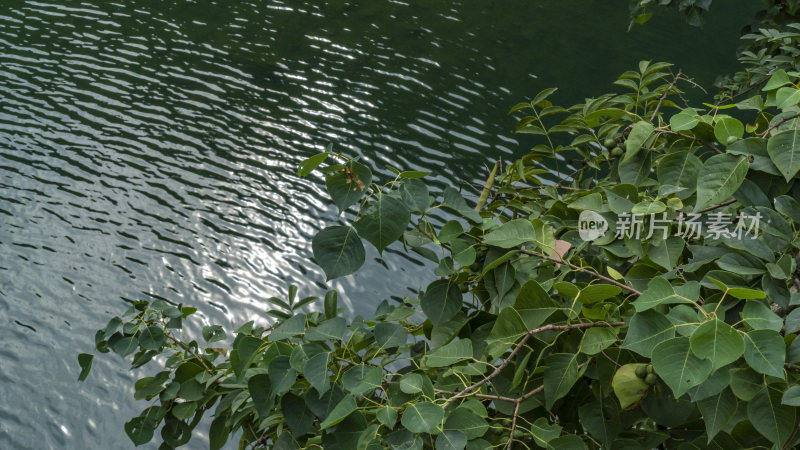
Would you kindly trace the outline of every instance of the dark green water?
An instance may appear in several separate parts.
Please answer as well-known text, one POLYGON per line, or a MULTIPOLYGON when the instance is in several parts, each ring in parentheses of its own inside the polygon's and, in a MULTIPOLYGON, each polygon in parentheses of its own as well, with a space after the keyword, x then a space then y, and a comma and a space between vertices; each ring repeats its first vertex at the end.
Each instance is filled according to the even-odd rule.
MULTIPOLYGON (((200 320, 228 325, 249 320, 265 321, 266 297, 282 294, 289 283, 297 283, 306 296, 326 290, 321 270, 309 262, 311 236, 336 214, 323 198, 319 179, 300 180, 293 176, 297 162, 333 143, 340 151, 363 156, 381 177, 388 174, 384 164, 433 171, 433 184, 458 183, 472 199, 488 165, 499 157, 509 161, 525 153, 533 142, 513 136, 509 107, 548 86, 561 86, 557 101, 568 104, 605 91, 618 74, 645 58, 673 61, 707 87, 716 75, 736 70, 734 54, 740 27, 753 15, 748 1, 717 2, 705 29, 693 29, 667 14, 627 34, 626 1, 401 2, 397 1, 330 2, 131 0, 125 2, 1 0, 0 5, 0 449, 130 448, 121 425, 148 405, 132 400, 132 384, 143 372, 132 372, 114 355, 100 356, 87 383, 77 384, 76 353, 93 351, 93 332, 135 298, 161 298, 198 307, 200 320)), ((363 271, 334 283, 353 312, 368 313, 384 297, 408 295, 428 281, 422 263, 389 251, 381 261, 373 250, 363 271)), ((190 448, 205 448, 204 435, 198 435, 190 448)))

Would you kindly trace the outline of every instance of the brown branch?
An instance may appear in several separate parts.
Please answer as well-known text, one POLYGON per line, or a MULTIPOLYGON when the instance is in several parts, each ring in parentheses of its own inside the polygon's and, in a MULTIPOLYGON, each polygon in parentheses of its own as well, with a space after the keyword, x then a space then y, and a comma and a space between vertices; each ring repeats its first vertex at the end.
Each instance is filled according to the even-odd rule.
POLYGON ((784 444, 782 447, 783 450, 787 450, 792 447, 791 446, 792 444, 795 440, 797 437, 799 431, 800 433, 800 422, 798 422, 789 438, 784 444))
POLYGON ((171 341, 190 353, 197 359, 207 372, 213 375, 214 373, 207 365, 204 359, 199 356, 191 347, 187 345, 183 342, 175 338, 171 334, 165 333, 166 337, 171 341))
POLYGON ((700 213, 703 213, 729 205, 738 201, 734 198, 718 204, 710 206, 700 211, 700 213))
POLYGON ((527 186, 513 186, 514 189, 519 190, 535 190, 544 189, 550 187, 570 191, 586 191, 586 189, 577 188, 558 184, 559 185, 549 185, 527 186))
POLYGON ((513 413, 512 417, 512 421, 509 438, 506 448, 506 450, 510 450, 514 440, 513 437, 516 428, 518 412, 519 413, 521 402, 516 402, 513 413))
POLYGON ((642 294, 642 292, 634 288, 607 277, 596 272, 576 265, 566 261, 531 251, 521 250, 521 253, 538 257, 560 264, 564 264, 574 269, 590 275, 626 290, 638 296, 642 294))
POLYGON ((768 133, 774 129, 787 122, 796 118, 800 117, 800 113, 796 114, 788 117, 780 121, 774 125, 769 127, 765 131, 758 135, 758 136, 763 138, 763 137, 767 136, 768 133))
POLYGON ((677 74, 670 85, 669 85, 664 93, 659 99, 656 107, 650 119, 651 123, 655 119, 660 108, 663 102, 669 94, 672 89, 680 78, 682 74, 682 69, 679 69, 677 74))
MULTIPOLYGON (((545 331, 557 330, 562 331, 566 330, 592 328, 595 327, 614 327, 624 325, 624 322, 616 322, 612 323, 602 322, 584 323, 559 325, 551 324, 536 328, 527 332, 511 352, 494 371, 479 381, 469 386, 453 396, 445 403, 444 407, 446 407, 458 398, 466 395, 499 375, 532 336, 545 331)), ((519 402, 523 401, 518 399, 510 401, 519 402)), ((532 391, 531 396, 537 393, 532 391)))

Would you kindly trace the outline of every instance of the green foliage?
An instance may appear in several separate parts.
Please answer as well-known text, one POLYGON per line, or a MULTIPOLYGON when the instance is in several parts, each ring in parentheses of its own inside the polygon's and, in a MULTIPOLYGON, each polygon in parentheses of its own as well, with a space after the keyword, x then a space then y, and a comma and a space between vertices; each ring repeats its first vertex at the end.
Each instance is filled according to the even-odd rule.
MULTIPOLYGON (((329 150, 300 163, 300 176, 321 169, 329 197, 341 212, 340 223, 320 230, 312 241, 313 256, 330 280, 356 272, 365 260, 364 239, 381 252, 391 244, 431 260, 431 280, 417 296, 380 304, 372 317, 353 317, 338 308, 336 291, 298 300, 294 285, 284 298, 269 298, 274 325, 266 329, 250 322, 231 333, 214 324, 202 328, 203 345, 177 333, 194 310, 162 301, 138 301, 96 334, 97 352, 116 352, 138 368, 154 360, 161 370, 136 381, 134 397, 152 403, 124 427, 134 445, 150 442, 158 430, 163 449, 185 445, 203 416, 213 415, 208 439, 213 450, 238 436, 240 448, 441 448, 445 449, 526 448, 791 448, 799 444, 797 408, 800 404, 800 299, 797 260, 800 249, 800 146, 800 95, 794 95, 800 73, 778 70, 750 101, 724 107, 678 105, 687 79, 668 64, 644 62, 615 81, 616 91, 567 108, 552 104, 556 89, 547 89, 511 110, 518 115, 517 131, 539 137, 533 149, 487 181, 488 192, 476 210, 454 187, 435 193, 424 182, 425 173, 396 171, 396 177, 378 185, 368 165, 329 150), (589 243, 580 239, 579 218, 589 210, 609 221, 610 231, 589 243), (539 175, 568 159, 584 162, 559 185, 552 185, 539 175), (624 232, 621 215, 647 214, 639 237, 624 232), (703 233, 686 233, 694 213, 716 216, 716 226, 706 220, 703 233), (761 217, 757 234, 742 216, 761 217)), ((90 372, 93 355, 78 356, 82 381, 90 372)))

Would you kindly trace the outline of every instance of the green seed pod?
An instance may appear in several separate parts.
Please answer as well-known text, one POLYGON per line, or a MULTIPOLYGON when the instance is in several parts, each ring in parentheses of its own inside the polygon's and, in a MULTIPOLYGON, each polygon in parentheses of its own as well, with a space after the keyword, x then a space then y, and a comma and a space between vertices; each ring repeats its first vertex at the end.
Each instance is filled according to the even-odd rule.
POLYGON ((653 374, 654 372, 653 368, 651 364, 648 364, 646 368, 648 374, 653 374))
POLYGON ((613 138, 609 137, 607 138, 606 138, 604 142, 604 146, 608 148, 612 148, 615 144, 615 140, 613 138))
POLYGON ((477 261, 475 262, 469 266, 470 271, 475 272, 480 272, 482 268, 482 263, 477 261))
POLYGON ((619 147, 615 147, 611 152, 612 155, 615 156, 619 156, 623 154, 623 150, 619 147))
POLYGON ((636 376, 643 379, 644 378, 648 375, 647 371, 646 366, 640 366, 636 368, 635 372, 636 376))
POLYGON ((658 379, 658 377, 653 373, 648 373, 644 379, 645 383, 649 385, 655 385, 658 379))

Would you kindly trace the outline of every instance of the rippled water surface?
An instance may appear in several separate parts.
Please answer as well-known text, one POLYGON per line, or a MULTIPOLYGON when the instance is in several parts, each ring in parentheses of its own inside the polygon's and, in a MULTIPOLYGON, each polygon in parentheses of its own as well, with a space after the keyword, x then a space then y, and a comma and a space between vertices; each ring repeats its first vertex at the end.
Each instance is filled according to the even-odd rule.
MULTIPOLYGON (((121 425, 147 405, 132 400, 132 382, 144 372, 130 372, 116 355, 100 356, 87 383, 77 383, 76 353, 93 351, 93 333, 134 298, 162 298, 200 309, 193 333, 202 321, 226 324, 265 319, 266 297, 282 294, 289 283, 297 283, 307 296, 326 290, 321 270, 309 262, 311 235, 326 222, 337 220, 335 210, 322 198, 319 177, 301 181, 293 175, 297 162, 333 143, 339 151, 363 156, 380 176, 387 176, 386 164, 432 171, 435 186, 451 179, 472 199, 489 163, 500 157, 508 161, 523 154, 532 143, 513 135, 509 107, 551 85, 563 86, 557 99, 566 104, 603 91, 616 76, 644 58, 674 61, 708 87, 716 74, 733 71, 736 36, 753 11, 741 9, 718 10, 704 30, 693 29, 668 16, 620 37, 627 24, 626 1, 403 2, 374 0, 361 2, 130 0, 124 2, 0 0, 0 449, 130 448, 121 425)), ((428 279, 421 262, 390 251, 381 260, 371 248, 366 267, 355 275, 334 283, 353 312, 368 313, 384 298, 410 294, 428 279)), ((191 448, 204 448, 203 435, 198 435, 191 448)))

